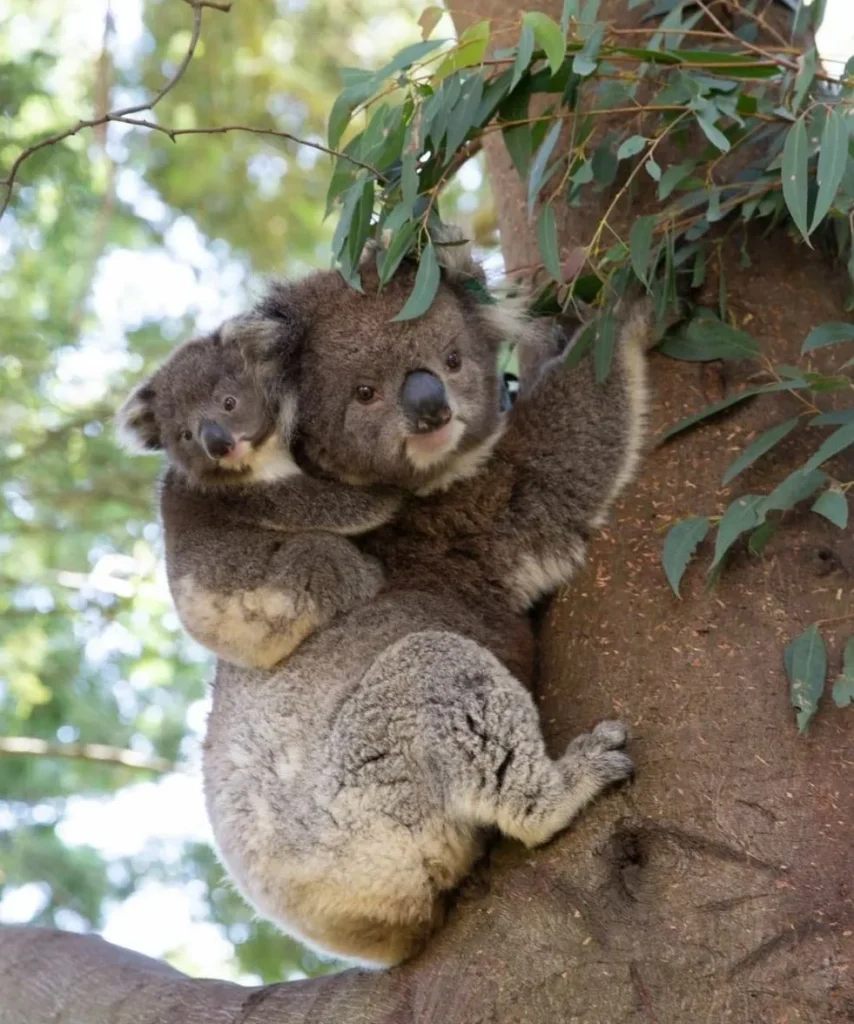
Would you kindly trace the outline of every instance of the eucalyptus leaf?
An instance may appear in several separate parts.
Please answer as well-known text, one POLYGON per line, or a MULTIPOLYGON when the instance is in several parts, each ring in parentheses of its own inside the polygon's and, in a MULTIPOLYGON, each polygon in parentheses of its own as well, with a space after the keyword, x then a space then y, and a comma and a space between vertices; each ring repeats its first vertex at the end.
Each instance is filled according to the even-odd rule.
POLYGON ((761 394, 785 390, 799 390, 807 387, 806 381, 794 381, 790 380, 760 387, 748 388, 719 402, 713 404, 707 407, 700 412, 687 417, 681 420, 667 431, 662 437, 660 443, 664 443, 680 432, 690 428, 738 403, 761 394))
POLYGON ((544 51, 553 75, 559 71, 563 63, 566 50, 565 36, 566 30, 561 30, 561 27, 548 16, 538 11, 528 11, 523 16, 523 24, 528 24, 533 31, 535 39, 544 51))
POLYGON ((662 564, 669 583, 676 596, 680 597, 680 583, 688 564, 697 547, 707 536, 711 527, 710 519, 703 517, 692 517, 678 523, 670 529, 665 540, 662 553, 662 564))
POLYGON ((816 452, 807 462, 803 468, 805 472, 815 469, 826 461, 847 448, 854 443, 854 421, 841 427, 835 431, 824 441, 816 452))
POLYGON ((792 432, 798 425, 800 421, 797 417, 771 427, 756 438, 728 468, 722 478, 722 484, 727 485, 738 475, 768 452, 777 444, 792 432))
POLYGON ((524 20, 517 49, 517 53, 513 67, 513 72, 510 87, 511 91, 515 89, 530 64, 535 44, 535 38, 533 29, 527 21, 524 20))
POLYGON ((812 330, 803 343, 801 351, 804 354, 831 345, 854 340, 854 324, 842 322, 828 322, 820 325, 812 330))
POLYGON ((667 339, 659 348, 662 353, 672 358, 689 361, 737 360, 758 358, 761 354, 761 349, 753 337, 745 332, 732 327, 728 324, 711 316, 700 316, 692 319, 679 334, 667 339))
POLYGON ((714 552, 714 556, 710 571, 714 570, 721 562, 727 552, 741 535, 745 532, 753 529, 763 521, 761 509, 765 496, 757 495, 745 495, 734 500, 727 509, 718 527, 714 552))
POLYGON ((573 71, 582 78, 590 75, 597 69, 597 61, 603 39, 604 39, 605 25, 598 21, 593 27, 582 49, 574 56, 572 67, 573 71))
POLYGON ((791 703, 797 712, 797 722, 800 733, 804 734, 817 711, 819 702, 825 687, 827 668, 826 647, 815 622, 785 648, 784 658, 787 674, 789 678, 791 703))
POLYGON ((633 135, 623 141, 617 151, 617 159, 621 161, 636 155, 648 146, 648 141, 644 136, 638 135, 633 135))
POLYGON ((850 637, 846 644, 843 656, 843 672, 834 682, 832 693, 833 700, 837 707, 847 707, 854 704, 854 637, 850 637))
POLYGON ((546 269, 555 282, 561 283, 561 271, 559 250, 554 211, 551 205, 545 205, 538 220, 537 231, 539 249, 546 269))
POLYGON ((809 244, 809 232, 807 223, 808 185, 808 141, 806 127, 802 118, 788 130, 784 145, 781 171, 783 195, 791 216, 805 240, 809 244))
POLYGON ((631 263, 635 273, 641 282, 646 283, 649 269, 652 246, 653 233, 657 222, 657 216, 647 216, 636 219, 631 229, 629 239, 631 263))
POLYGON ((812 505, 811 510, 816 512, 841 529, 847 528, 849 514, 848 501, 845 493, 840 490, 831 488, 823 493, 812 505))
POLYGON ((528 179, 528 213, 529 217, 533 215, 533 211, 548 161, 558 140, 563 126, 561 120, 556 120, 549 130, 532 163, 528 179))
POLYGON ((817 176, 819 187, 811 224, 810 231, 814 231, 824 218, 833 203, 849 161, 849 133, 845 118, 837 108, 832 108, 827 115, 821 137, 817 170, 817 176))
POLYGON ((392 319, 396 322, 410 320, 420 317, 429 309, 438 290, 441 273, 432 240, 422 250, 413 290, 402 310, 392 319))
POLYGON ((387 249, 383 253, 379 268, 380 285, 383 285, 389 281, 393 275, 411 247, 417 225, 414 221, 408 220, 400 227, 392 237, 387 249))
POLYGON ((594 359, 595 377, 597 383, 603 382, 609 373, 615 349, 617 329, 616 319, 612 311, 604 311, 598 319, 593 355, 594 359))

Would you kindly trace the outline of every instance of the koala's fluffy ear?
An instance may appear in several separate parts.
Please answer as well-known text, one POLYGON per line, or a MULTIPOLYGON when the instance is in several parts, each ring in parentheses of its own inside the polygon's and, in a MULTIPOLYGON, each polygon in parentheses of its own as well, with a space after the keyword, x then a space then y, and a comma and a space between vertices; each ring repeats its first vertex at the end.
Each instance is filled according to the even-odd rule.
POLYGON ((121 447, 133 454, 137 454, 162 450, 163 446, 153 407, 155 391, 152 381, 148 380, 139 385, 134 389, 118 411, 116 418, 116 434, 121 447))
POLYGON ((475 281, 483 285, 487 282, 485 273, 481 265, 474 257, 471 244, 462 229, 455 225, 447 224, 432 233, 432 237, 439 265, 445 272, 447 277, 453 282, 475 281))

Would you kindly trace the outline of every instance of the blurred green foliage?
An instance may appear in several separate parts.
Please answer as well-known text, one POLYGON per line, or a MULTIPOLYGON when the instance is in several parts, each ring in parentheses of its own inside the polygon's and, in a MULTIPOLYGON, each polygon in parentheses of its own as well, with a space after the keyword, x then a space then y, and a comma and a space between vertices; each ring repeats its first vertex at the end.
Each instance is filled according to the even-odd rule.
MULTIPOLYGON (((0 736, 67 744, 100 744, 184 765, 197 758, 199 737, 188 726, 188 710, 202 700, 211 660, 183 636, 163 585, 153 491, 159 462, 122 455, 112 438, 111 415, 130 385, 197 325, 241 306, 257 272, 296 273, 327 262, 332 225, 322 222, 331 161, 322 153, 279 139, 243 132, 170 138, 149 130, 112 123, 107 131, 87 128, 23 162, 0 234, 0 736)), ((85 758, 21 755, 0 745, 0 918, 4 899, 35 883, 41 895, 32 923, 86 929, 102 927, 107 909, 149 879, 194 886, 201 894, 199 918, 217 923, 236 947, 235 971, 269 980, 330 969, 257 920, 225 882, 210 849, 189 843, 179 857, 161 858, 156 847, 118 862, 96 847, 64 843, 61 831, 75 797, 102 798, 155 775, 148 771, 85 758)), ((228 14, 205 9, 200 45, 184 77, 149 117, 173 128, 243 125, 276 129, 322 143, 342 65, 376 67, 417 34, 417 5, 407 0, 237 0, 228 14)), ((92 4, 89 0, 6 0, 0 47, 0 178, 22 150, 59 129, 155 94, 178 66, 189 42, 193 11, 179 0, 92 4)), ((193 950, 173 950, 173 960, 192 967, 193 950)))

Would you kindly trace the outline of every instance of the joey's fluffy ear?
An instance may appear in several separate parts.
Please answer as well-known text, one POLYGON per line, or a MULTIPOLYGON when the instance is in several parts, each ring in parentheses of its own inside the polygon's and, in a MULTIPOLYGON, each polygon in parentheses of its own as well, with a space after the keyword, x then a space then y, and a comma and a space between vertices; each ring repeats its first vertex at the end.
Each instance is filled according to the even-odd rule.
POLYGON ((163 446, 153 407, 155 392, 152 382, 148 380, 139 385, 134 389, 118 411, 116 418, 116 434, 121 447, 133 454, 137 454, 162 450, 163 446))

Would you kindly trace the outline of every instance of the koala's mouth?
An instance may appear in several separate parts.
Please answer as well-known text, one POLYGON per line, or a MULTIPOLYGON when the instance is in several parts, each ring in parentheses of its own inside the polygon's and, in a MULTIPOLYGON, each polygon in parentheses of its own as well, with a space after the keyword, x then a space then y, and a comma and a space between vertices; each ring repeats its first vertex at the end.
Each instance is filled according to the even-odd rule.
POLYGON ((422 470, 431 468, 442 461, 450 454, 456 450, 465 432, 465 423, 457 417, 453 417, 450 421, 437 429, 426 433, 412 434, 407 437, 405 444, 407 458, 416 468, 422 470))

